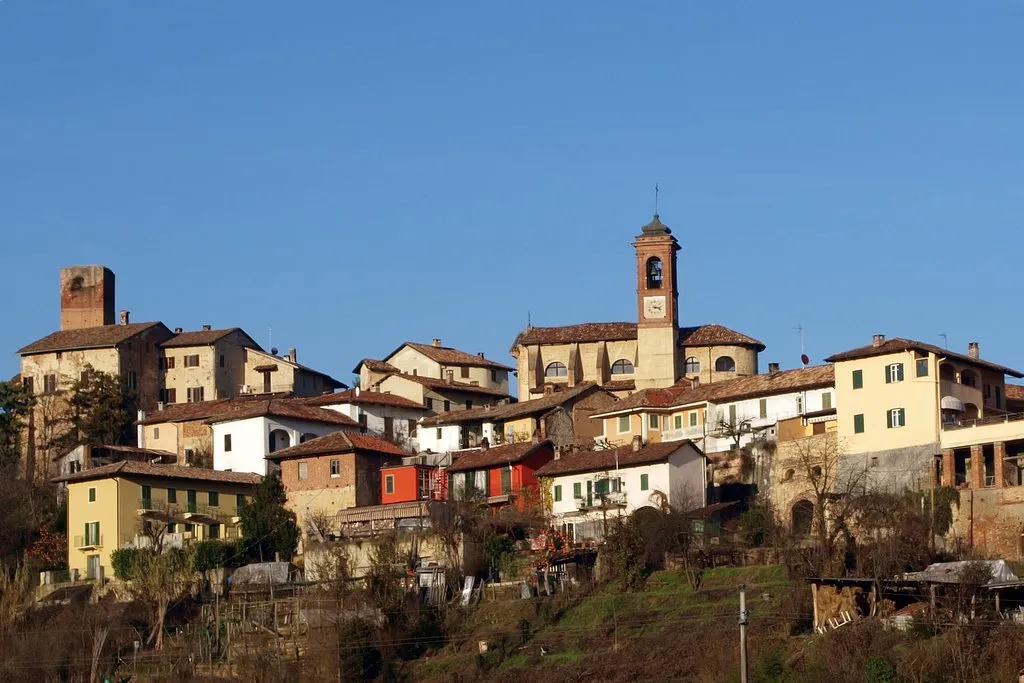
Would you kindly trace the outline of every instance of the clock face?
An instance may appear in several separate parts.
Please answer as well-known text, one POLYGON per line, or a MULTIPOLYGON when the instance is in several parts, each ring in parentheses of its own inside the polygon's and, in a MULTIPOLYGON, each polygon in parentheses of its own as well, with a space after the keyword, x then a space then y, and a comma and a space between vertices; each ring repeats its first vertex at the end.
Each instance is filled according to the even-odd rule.
POLYGON ((644 298, 644 317, 651 319, 665 318, 666 314, 666 300, 665 296, 649 296, 644 298))

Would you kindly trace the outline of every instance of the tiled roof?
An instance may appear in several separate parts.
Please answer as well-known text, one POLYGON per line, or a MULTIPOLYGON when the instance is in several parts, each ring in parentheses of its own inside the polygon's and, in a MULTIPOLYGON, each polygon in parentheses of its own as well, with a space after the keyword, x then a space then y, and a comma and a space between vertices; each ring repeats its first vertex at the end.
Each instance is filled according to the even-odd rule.
POLYGON ((63 330, 57 331, 22 348, 17 352, 21 355, 73 350, 113 347, 157 326, 167 329, 161 322, 144 322, 121 325, 108 325, 86 328, 63 330))
MULTIPOLYGON (((515 369, 508 366, 486 358, 480 355, 468 353, 451 347, 436 346, 406 341, 400 349, 407 346, 418 351, 432 360, 443 365, 480 366, 506 370, 515 369)), ((398 350, 387 356, 392 357, 398 350)))
POLYGON ((328 374, 311 367, 292 361, 287 357, 276 356, 256 347, 248 349, 250 351, 267 358, 270 362, 262 366, 256 366, 256 368, 261 367, 268 369, 275 367, 278 362, 301 370, 307 372, 321 376, 336 388, 348 388, 348 385, 333 377, 328 374))
POLYGON ((343 391, 325 394, 301 400, 308 405, 320 406, 346 404, 365 404, 390 406, 425 411, 424 406, 416 402, 396 394, 374 391, 359 391, 351 389, 343 391))
POLYGON ((352 372, 358 374, 361 366, 366 365, 369 370, 380 373, 396 373, 400 372, 399 369, 383 360, 364 358, 357 365, 352 372))
POLYGON ((760 352, 766 348, 762 342, 758 340, 726 327, 718 324, 708 324, 699 326, 680 328, 679 344, 685 347, 702 346, 729 345, 752 346, 757 347, 760 352))
POLYGON ((1020 401, 1024 400, 1024 386, 1007 383, 1005 386, 1005 398, 1008 400, 1015 400, 1020 401))
POLYGON ((200 346, 206 346, 211 345, 235 332, 241 333, 248 341, 253 348, 260 348, 256 342, 240 328, 235 327, 217 330, 209 330, 187 331, 176 334, 171 338, 160 345, 165 348, 200 346))
POLYGON ((631 444, 611 449, 599 450, 583 450, 568 452, 538 469, 535 474, 539 477, 546 477, 574 473, 597 471, 628 467, 666 461, 673 453, 686 446, 697 447, 687 440, 645 445, 635 452, 631 444))
POLYGON ((539 443, 527 442, 512 444, 490 448, 480 448, 454 452, 452 457, 456 458, 453 464, 447 468, 446 472, 470 471, 517 463, 541 449, 548 449, 553 451, 553 446, 551 441, 546 440, 539 443))
POLYGON ((972 358, 968 355, 958 353, 930 344, 914 340, 902 338, 894 338, 883 342, 878 346, 871 344, 835 354, 825 359, 829 362, 838 362, 878 356, 913 350, 917 350, 931 353, 1019 378, 1024 377, 1022 373, 1016 370, 980 359, 972 358))
POLYGON ((625 413, 641 408, 669 408, 707 401, 719 403, 749 398, 834 386, 834 366, 822 365, 777 372, 739 377, 734 379, 693 387, 689 380, 681 380, 676 386, 660 389, 647 389, 639 391, 615 404, 609 411, 596 416, 625 413))
POLYGON ((141 476, 229 483, 256 485, 263 479, 260 475, 250 473, 221 471, 203 468, 185 467, 174 465, 160 465, 127 460, 55 478, 54 481, 74 482, 114 477, 141 476))
POLYGON ((504 393, 499 390, 487 388, 478 385, 474 385, 455 381, 449 382, 443 379, 427 377, 402 373, 399 373, 391 376, 400 377, 420 384, 440 393, 447 391, 466 393, 473 393, 503 398, 508 398, 508 394, 504 393))
POLYGON ((335 432, 272 453, 266 456, 269 460, 281 460, 296 457, 304 457, 316 455, 345 453, 358 450, 381 454, 403 457, 411 454, 391 442, 377 437, 357 433, 341 432, 335 432))
POLYGON ((269 399, 282 399, 289 398, 291 394, 276 394, 271 396, 243 396, 199 402, 167 404, 163 410, 159 410, 149 413, 146 418, 138 423, 145 425, 194 421, 245 410, 251 410, 254 403, 265 402, 269 399))
POLYGON ((343 426, 359 426, 357 422, 337 411, 306 405, 299 400, 294 399, 265 399, 226 413, 213 415, 205 421, 210 424, 247 419, 264 416, 295 419, 310 422, 343 426))
MULTIPOLYGON (((557 327, 529 327, 519 334, 513 346, 513 350, 521 345, 573 343, 632 340, 637 338, 637 324, 630 322, 613 322, 611 323, 587 323, 557 327)), ((764 351, 765 345, 760 341, 736 331, 718 324, 703 325, 679 328, 681 346, 739 345, 756 347, 764 351)))
POLYGON ((636 389, 635 380, 612 380, 602 385, 601 388, 607 391, 632 391, 636 389))
MULTIPOLYGON (((150 458, 159 458, 163 461, 172 463, 177 461, 177 455, 168 451, 135 447, 131 446, 112 445, 106 444, 96 443, 94 444, 84 444, 89 448, 94 449, 94 455, 96 450, 103 450, 128 455, 133 455, 144 456, 150 458)), ((59 453, 53 457, 53 460, 60 460, 69 453, 59 453)))
MULTIPOLYGON (((598 388, 593 382, 584 382, 574 387, 555 392, 536 399, 503 405, 475 408, 466 410, 452 411, 423 419, 420 423, 425 426, 456 424, 478 421, 505 421, 546 412, 598 388)), ((614 402, 614 397, 608 396, 609 405, 614 402)))

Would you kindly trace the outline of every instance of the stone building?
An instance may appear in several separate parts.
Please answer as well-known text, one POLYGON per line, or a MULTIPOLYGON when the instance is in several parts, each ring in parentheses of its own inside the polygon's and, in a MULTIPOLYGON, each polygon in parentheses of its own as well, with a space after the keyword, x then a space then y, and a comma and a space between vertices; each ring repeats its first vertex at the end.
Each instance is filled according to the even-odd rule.
POLYGON ((443 346, 441 340, 436 338, 429 344, 405 342, 381 360, 363 359, 352 371, 359 376, 360 386, 366 390, 392 374, 401 374, 427 378, 476 387, 498 395, 509 396, 509 373, 513 368, 486 358, 483 353, 472 354, 452 347, 443 346))
POLYGON ((161 399, 166 404, 199 402, 209 400, 228 398, 239 395, 245 384, 245 362, 247 349, 261 349, 251 337, 239 328, 214 330, 208 325, 197 331, 184 331, 180 328, 175 329, 175 334, 161 345, 163 353, 159 360, 163 376, 161 399))
POLYGON ((619 396, 625 396, 637 389, 668 387, 685 377, 705 384, 758 373, 758 354, 766 348, 760 341, 717 324, 680 327, 679 301, 678 242, 657 215, 642 230, 633 243, 636 258, 637 322, 587 323, 555 327, 528 327, 518 335, 509 353, 516 358, 520 401, 545 393, 545 385, 573 386, 582 382, 592 382, 619 396))

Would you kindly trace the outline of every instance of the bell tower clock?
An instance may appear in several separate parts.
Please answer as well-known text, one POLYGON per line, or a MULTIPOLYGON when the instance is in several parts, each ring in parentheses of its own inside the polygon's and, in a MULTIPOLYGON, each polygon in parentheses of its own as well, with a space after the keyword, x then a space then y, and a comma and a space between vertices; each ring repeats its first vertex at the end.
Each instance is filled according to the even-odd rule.
POLYGON ((680 248, 670 229, 662 223, 659 216, 655 214, 652 221, 643 227, 633 243, 636 252, 638 316, 636 388, 669 387, 678 380, 678 308, 677 253, 680 248))

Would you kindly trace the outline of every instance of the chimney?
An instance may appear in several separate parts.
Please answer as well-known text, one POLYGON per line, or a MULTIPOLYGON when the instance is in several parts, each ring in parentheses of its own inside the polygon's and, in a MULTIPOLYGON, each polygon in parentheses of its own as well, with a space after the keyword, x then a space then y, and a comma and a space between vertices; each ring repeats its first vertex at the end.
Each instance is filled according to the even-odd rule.
POLYGON ((209 324, 206 324, 202 325, 202 330, 205 331, 210 331, 212 328, 213 327, 209 324))
POLYGON ((980 348, 978 342, 970 342, 968 345, 968 354, 970 358, 975 359, 980 359, 980 348))
POLYGON ((137 412, 137 419, 139 423, 137 427, 137 444, 139 448, 145 448, 144 425, 141 423, 146 419, 146 414, 144 410, 140 409, 137 412))
POLYGON ((544 395, 550 395, 554 393, 555 389, 554 385, 549 383, 545 383, 543 388, 544 390, 544 395))
POLYGON ((872 347, 879 347, 885 343, 885 335, 881 334, 873 334, 872 347))
POLYGON ((357 386, 355 388, 355 396, 357 399, 360 395, 360 388, 361 387, 357 386))
POLYGON ((541 433, 539 428, 533 432, 532 439, 532 443, 539 444, 541 440, 541 433))
POLYGON ((486 357, 485 356, 484 352, 479 352, 478 351, 477 356, 482 359, 486 357))
POLYGON ((700 385, 700 378, 698 377, 694 377, 690 379, 691 384, 691 388, 694 389, 698 388, 700 385))
POLYGON ((643 443, 642 438, 639 434, 633 437, 631 445, 633 452, 637 452, 643 447, 643 443))
POLYGON ((768 365, 768 374, 770 375, 778 373, 780 371, 780 367, 779 363, 775 362, 770 362, 768 365))
POLYGON ((433 338, 432 341, 432 346, 435 347, 441 347, 442 343, 441 339, 439 338, 433 338))
POLYGON ((163 401, 159 401, 157 405, 158 412, 159 411, 163 411, 165 408, 165 402, 163 401))
POLYGON ((183 328, 181 327, 175 327, 174 329, 174 333, 176 334, 180 334, 183 332, 183 328))
POLYGON ((288 360, 293 363, 297 363, 297 351, 295 347, 290 347, 288 350, 288 360))
POLYGON ((127 310, 120 310, 120 325, 128 325, 130 321, 130 312, 127 310))

